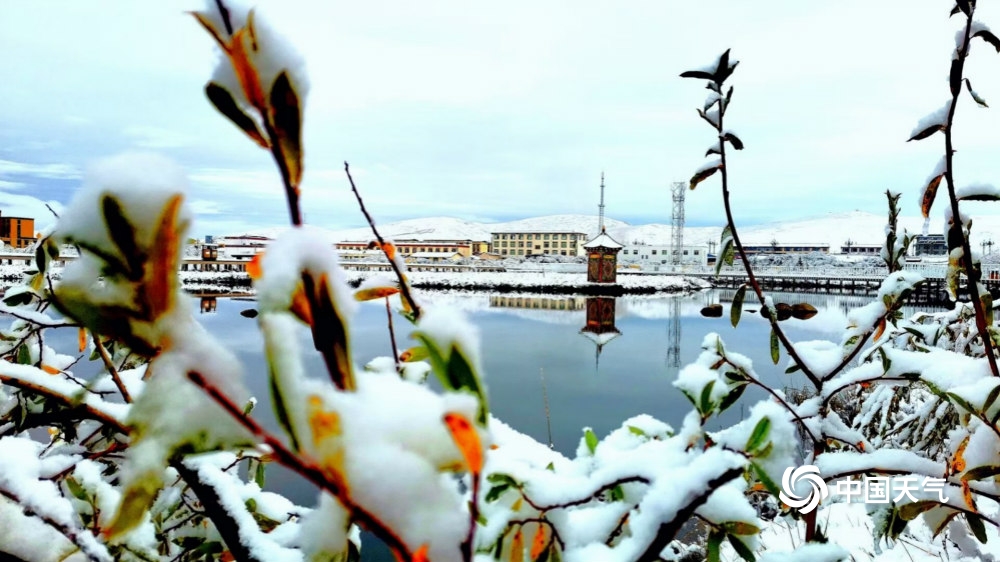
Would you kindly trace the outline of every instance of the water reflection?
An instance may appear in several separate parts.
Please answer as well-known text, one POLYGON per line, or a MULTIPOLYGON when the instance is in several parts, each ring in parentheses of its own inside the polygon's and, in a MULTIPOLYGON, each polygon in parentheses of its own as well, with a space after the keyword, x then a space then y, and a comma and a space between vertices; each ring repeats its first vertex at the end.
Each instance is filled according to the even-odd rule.
POLYGON ((579 333, 595 344, 595 370, 599 370, 599 362, 601 353, 604 346, 623 334, 618 330, 615 323, 616 317, 616 297, 587 297, 586 302, 586 323, 579 333))
POLYGON ((201 314, 211 313, 215 313, 217 309, 217 297, 213 296, 200 296, 200 307, 199 309, 201 314))

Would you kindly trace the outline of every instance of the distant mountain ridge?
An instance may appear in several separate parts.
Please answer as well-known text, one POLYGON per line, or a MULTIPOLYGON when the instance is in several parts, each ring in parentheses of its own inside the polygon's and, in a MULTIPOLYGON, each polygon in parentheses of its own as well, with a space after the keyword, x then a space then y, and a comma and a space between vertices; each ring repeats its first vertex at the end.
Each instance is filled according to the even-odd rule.
MULTIPOLYGON (((768 245, 774 240, 782 244, 829 244, 832 252, 837 252, 849 240, 855 244, 880 244, 884 242, 886 219, 885 215, 860 211, 842 213, 831 213, 824 216, 739 227, 739 234, 744 244, 768 245)), ((469 221, 452 217, 417 218, 378 225, 383 237, 395 239, 438 240, 465 239, 489 241, 493 232, 532 231, 545 231, 582 232, 594 237, 598 232, 599 216, 566 214, 536 217, 504 222, 488 223, 469 221)), ((621 244, 642 243, 660 245, 668 245, 671 239, 670 223, 634 225, 612 218, 605 218, 606 232, 621 244)), ((1000 216, 975 217, 972 242, 975 249, 979 249, 979 242, 995 235, 1000 244, 1000 216)), ((710 242, 718 242, 722 225, 705 227, 685 227, 684 244, 705 246, 710 242)), ((372 238, 370 228, 363 227, 343 230, 318 229, 332 242, 368 240, 372 238)), ((900 228, 907 228, 911 233, 920 234, 925 223, 921 217, 900 217, 900 228)), ((930 222, 929 233, 942 233, 943 227, 941 219, 930 222)), ((283 229, 265 229, 251 233, 274 237, 283 229)))

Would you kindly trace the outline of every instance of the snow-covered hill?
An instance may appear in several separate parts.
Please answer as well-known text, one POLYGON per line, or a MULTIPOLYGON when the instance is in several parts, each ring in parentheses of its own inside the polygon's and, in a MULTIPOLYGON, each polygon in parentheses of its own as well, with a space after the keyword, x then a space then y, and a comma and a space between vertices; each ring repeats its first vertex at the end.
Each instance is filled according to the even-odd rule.
MULTIPOLYGON (((833 213, 823 216, 740 227, 739 232, 744 244, 769 245, 774 239, 783 244, 829 244, 832 252, 837 252, 848 239, 857 244, 880 244, 884 241, 885 215, 859 211, 833 213)), ((584 232, 592 236, 597 234, 599 217, 592 215, 552 215, 497 223, 474 222, 450 217, 437 217, 413 219, 379 225, 380 231, 386 238, 428 240, 453 239, 490 240, 492 232, 530 231, 565 231, 584 232)), ((623 244, 642 242, 649 244, 669 244, 671 237, 670 223, 658 224, 632 225, 616 219, 606 218, 607 233, 623 244)), ((973 247, 979 250, 981 241, 993 238, 1000 253, 1000 216, 973 216, 973 247)), ((719 241, 722 225, 713 227, 686 227, 683 242, 687 245, 700 245, 719 241)), ((334 231, 321 229, 331 242, 367 240, 372 237, 368 227, 334 231)), ((916 216, 900 217, 900 227, 915 233, 922 233, 925 220, 916 216)), ((929 223, 929 233, 943 233, 942 219, 935 219, 929 223)), ((281 229, 269 229, 252 232, 274 237, 281 229)))

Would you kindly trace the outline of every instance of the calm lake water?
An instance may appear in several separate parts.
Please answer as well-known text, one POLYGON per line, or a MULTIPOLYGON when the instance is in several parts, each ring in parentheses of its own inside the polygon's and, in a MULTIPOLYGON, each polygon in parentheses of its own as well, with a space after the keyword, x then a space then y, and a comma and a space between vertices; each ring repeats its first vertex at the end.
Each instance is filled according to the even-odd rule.
MULTIPOLYGON (((518 430, 544 443, 550 440, 557 450, 572 457, 585 427, 592 427, 598 436, 604 436, 629 417, 645 412, 677 427, 691 405, 672 384, 680 367, 696 359, 706 333, 718 332, 731 350, 750 356, 761 379, 774 387, 803 386, 801 377, 784 374, 787 358, 783 353, 778 367, 770 361, 768 323, 756 311, 759 307, 748 301, 740 325, 734 330, 728 317, 733 291, 715 290, 686 295, 600 299, 584 297, 491 295, 484 293, 418 293, 418 298, 429 306, 461 307, 480 331, 481 355, 492 413, 518 430), (726 309, 722 318, 701 317, 700 308, 721 301, 726 309), (545 394, 551 418, 550 429, 545 416, 545 394)), ((268 427, 276 427, 269 405, 266 368, 257 321, 240 316, 240 311, 256 307, 251 299, 202 299, 200 321, 242 360, 249 388, 261 400, 254 416, 268 427)), ((777 302, 810 302, 820 311, 808 321, 790 319, 782 323, 792 341, 829 339, 839 342, 841 331, 847 325, 846 312, 871 301, 869 297, 771 293, 777 302)), ((354 359, 360 365, 376 357, 392 355, 383 300, 360 304, 351 335, 354 359)), ((274 473, 272 484, 278 485, 295 501, 312 506, 315 492, 307 486, 288 488, 285 476, 274 473)), ((729 425, 739 419, 746 408, 765 396, 752 388, 717 424, 729 425)), ((309 333, 304 328, 299 335, 311 371, 318 377, 327 378, 320 358, 312 349, 309 333)), ((411 346, 409 322, 396 314, 394 324, 400 349, 411 346)))
MULTIPOLYGON (((490 295, 485 293, 447 293, 419 292, 416 297, 428 306, 449 306, 463 309, 480 330, 482 360, 492 413, 518 430, 544 443, 550 441, 562 453, 573 457, 584 427, 591 426, 600 438, 619 426, 625 419, 644 412, 677 427, 691 407, 685 397, 671 385, 680 367, 696 359, 706 333, 719 332, 730 349, 751 357, 759 376, 772 387, 803 386, 802 377, 784 374, 787 358, 784 353, 777 367, 770 361, 768 324, 757 312, 757 303, 748 296, 741 324, 735 330, 728 319, 732 290, 713 290, 687 295, 600 299, 583 297, 490 295), (722 318, 705 318, 699 313, 703 306, 721 302, 725 310, 722 318), (551 427, 545 418, 545 397, 547 393, 551 427)), ((240 312, 257 306, 253 299, 193 297, 199 321, 242 361, 248 386, 260 402, 254 416, 267 427, 277 429, 269 402, 266 367, 256 320, 240 316, 240 312)), ((792 341, 827 339, 839 342, 848 311, 871 301, 871 297, 771 293, 776 302, 809 302, 820 311, 810 320, 789 319, 782 323, 792 341)), ((351 335, 354 359, 361 366, 375 357, 392 355, 383 300, 360 304, 351 335)), ((284 494, 297 503, 311 507, 316 501, 316 489, 273 464, 268 471, 268 488, 284 494)), ((751 389, 714 426, 721 427, 736 422, 747 407, 766 396, 758 389, 751 389)), ((308 330, 299 333, 311 373, 326 380, 322 359, 313 351, 308 330)), ((409 322, 396 314, 394 322, 400 349, 411 346, 409 322)), ((365 560, 393 560, 373 539, 365 543, 365 560)), ((76 331, 51 341, 59 348, 73 349, 76 331)))

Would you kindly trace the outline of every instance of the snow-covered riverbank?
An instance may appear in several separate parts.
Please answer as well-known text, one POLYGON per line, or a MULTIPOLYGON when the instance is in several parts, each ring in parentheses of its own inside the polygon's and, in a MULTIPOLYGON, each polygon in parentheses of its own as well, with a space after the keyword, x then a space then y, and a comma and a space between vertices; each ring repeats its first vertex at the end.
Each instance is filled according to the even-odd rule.
MULTIPOLYGON (((648 294, 664 292, 679 292, 700 290, 712 286, 706 281, 695 278, 678 276, 625 274, 618 275, 617 284, 600 284, 588 283, 584 274, 576 273, 506 272, 463 272, 412 272, 408 274, 413 287, 425 289, 442 289, 501 292, 531 291, 537 293, 599 295, 648 294)), ((252 290, 250 280, 245 274, 228 272, 181 272, 182 284, 190 291, 227 292, 244 292, 252 290)), ((352 271, 344 273, 348 280, 354 286, 369 278, 386 276, 387 272, 362 272, 352 271)))

